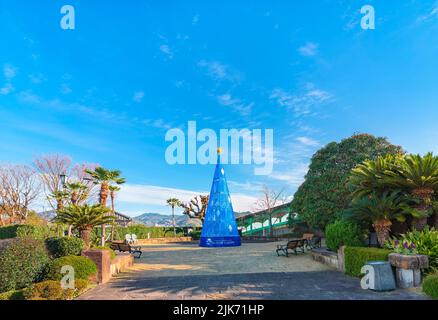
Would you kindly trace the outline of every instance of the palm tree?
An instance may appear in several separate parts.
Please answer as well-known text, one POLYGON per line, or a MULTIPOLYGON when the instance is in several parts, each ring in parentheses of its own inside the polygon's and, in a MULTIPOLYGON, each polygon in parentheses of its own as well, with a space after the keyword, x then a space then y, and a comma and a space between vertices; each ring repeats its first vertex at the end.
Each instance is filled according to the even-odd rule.
POLYGON ((94 184, 100 184, 99 202, 102 206, 106 206, 109 193, 109 187, 112 182, 118 185, 125 183, 125 179, 121 177, 121 172, 118 170, 109 170, 102 167, 96 167, 93 171, 89 170, 84 171, 89 174, 94 180, 94 184))
POLYGON ((373 160, 367 160, 358 165, 352 170, 348 180, 348 185, 351 186, 353 199, 360 199, 374 193, 381 194, 389 188, 388 178, 397 168, 402 160, 403 155, 399 154, 395 155, 389 154, 385 156, 379 156, 373 160))
POLYGON ((352 207, 346 211, 346 216, 351 219, 359 221, 370 221, 375 229, 380 246, 383 246, 389 238, 389 232, 392 224, 391 219, 396 219, 399 221, 405 221, 406 219, 405 215, 410 213, 411 200, 407 198, 401 193, 396 191, 390 192, 386 191, 381 195, 373 194, 363 198, 353 203, 352 207))
POLYGON ((70 183, 66 183, 66 188, 70 193, 70 200, 71 204, 76 205, 78 204, 79 200, 80 193, 87 189, 87 187, 83 184, 79 182, 68 182, 70 183))
POLYGON ((181 206, 181 202, 179 199, 175 198, 169 198, 168 200, 167 198, 167 203, 172 209, 172 221, 173 225, 174 235, 176 237, 175 217, 174 211, 175 207, 177 207, 181 206))
MULTIPOLYGON (((106 207, 109 193, 109 187, 112 182, 118 185, 125 183, 125 179, 121 177, 121 172, 118 170, 109 170, 102 167, 97 167, 93 170, 85 170, 85 172, 89 174, 94 181, 95 184, 100 184, 99 200, 100 206, 106 207)), ((105 242, 105 226, 103 223, 102 228, 102 232, 101 245, 104 246, 105 242)))
POLYGON ((67 191, 63 190, 53 191, 52 194, 48 197, 56 200, 56 210, 57 212, 64 208, 65 203, 68 199, 70 195, 67 191))
MULTIPOLYGON (((56 202, 56 213, 59 214, 59 213, 65 206, 66 200, 67 202, 70 196, 69 192, 65 190, 57 190, 52 192, 52 193, 48 198, 54 199, 56 202)), ((71 226, 69 226, 68 229, 68 236, 71 236, 71 226)), ((65 235, 64 226, 62 226, 62 233, 63 237, 65 235)))
MULTIPOLYGON (((436 188, 438 188, 438 157, 433 155, 432 153, 428 153, 422 157, 419 155, 407 155, 403 160, 397 172, 392 173, 389 182, 394 185, 405 189, 414 197, 420 200, 416 208, 418 212, 418 216, 414 220, 414 227, 418 230, 423 230, 427 223, 427 218, 431 212, 432 199, 436 188)), ((438 215, 435 222, 438 226, 438 215)))
MULTIPOLYGON (((115 215, 115 193, 121 189, 120 187, 114 185, 110 185, 109 187, 111 202, 111 210, 113 215, 115 215)), ((114 223, 111 230, 111 240, 115 239, 114 238, 114 223)))
POLYGON ((68 224, 73 226, 73 228, 79 230, 80 236, 84 241, 86 248, 90 248, 90 234, 95 226, 102 225, 107 223, 111 223, 114 219, 114 216, 108 215, 109 209, 100 205, 90 205, 86 204, 81 206, 75 205, 71 205, 61 210, 56 217, 55 220, 62 223, 68 224))

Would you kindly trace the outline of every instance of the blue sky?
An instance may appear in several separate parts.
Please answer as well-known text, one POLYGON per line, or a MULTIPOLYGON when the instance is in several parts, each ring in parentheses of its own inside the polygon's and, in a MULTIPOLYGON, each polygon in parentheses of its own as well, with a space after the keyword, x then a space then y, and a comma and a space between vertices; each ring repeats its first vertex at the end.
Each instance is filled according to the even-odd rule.
POLYGON ((49 1, 0 0, 0 162, 29 164, 35 156, 53 153, 69 154, 75 162, 98 163, 106 167, 120 169, 128 182, 119 195, 118 209, 131 215, 149 212, 169 213, 163 201, 172 194, 186 200, 198 192, 209 192, 214 169, 212 165, 168 165, 163 157, 168 144, 164 140, 166 130, 173 128, 185 129, 189 120, 197 121, 198 128, 274 129, 274 170, 269 176, 254 176, 253 165, 228 165, 227 174, 235 210, 251 210, 263 183, 274 189, 284 188, 290 197, 302 181, 311 155, 326 143, 361 132, 388 137, 391 142, 402 145, 409 152, 437 151, 438 89, 438 2, 434 1, 229 1, 131 1, 49 1), (76 12, 76 30, 60 29, 60 7, 65 4, 74 5, 76 12), (376 30, 362 30, 360 7, 371 3, 376 11, 376 30))

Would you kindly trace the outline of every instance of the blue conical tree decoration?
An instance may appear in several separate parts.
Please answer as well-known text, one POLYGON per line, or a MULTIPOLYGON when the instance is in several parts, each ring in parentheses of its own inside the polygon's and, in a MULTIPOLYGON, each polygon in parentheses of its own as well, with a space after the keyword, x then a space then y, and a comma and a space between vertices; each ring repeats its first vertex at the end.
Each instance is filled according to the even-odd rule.
POLYGON ((224 170, 220 160, 220 148, 218 148, 218 158, 210 194, 209 201, 203 225, 203 227, 200 239, 200 246, 207 247, 217 247, 240 246, 241 242, 240 236, 237 227, 233 209, 224 170))

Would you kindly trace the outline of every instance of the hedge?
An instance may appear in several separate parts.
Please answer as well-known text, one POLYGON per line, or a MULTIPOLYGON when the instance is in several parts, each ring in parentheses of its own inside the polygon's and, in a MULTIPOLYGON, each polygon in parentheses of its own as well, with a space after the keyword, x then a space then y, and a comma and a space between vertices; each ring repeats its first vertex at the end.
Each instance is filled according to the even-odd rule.
MULTIPOLYGON (((136 224, 131 226, 125 227, 117 227, 115 231, 115 236, 116 240, 124 240, 126 234, 135 234, 138 239, 147 239, 149 233, 149 238, 153 238, 174 237, 173 227, 152 227, 139 224, 136 224)), ((180 227, 176 227, 177 236, 184 236, 184 230, 180 227)))
POLYGON ((195 230, 189 235, 191 236, 193 240, 199 240, 202 232, 202 230, 195 230))
POLYGON ((438 274, 428 275, 423 281, 423 285, 422 286, 423 292, 434 299, 437 299, 438 301, 438 274))
POLYGON ((352 276, 358 277, 362 277, 361 269, 367 262, 372 261, 388 261, 388 256, 391 252, 391 250, 381 249, 377 248, 359 247, 351 247, 347 246, 344 251, 345 267, 345 273, 352 276))
POLYGON ((49 261, 49 257, 44 242, 41 240, 29 238, 17 238, 0 251, 0 292, 3 292, 20 289, 28 286, 32 283, 41 279, 43 271, 49 261))
POLYGON ((61 280, 66 274, 61 273, 61 267, 68 265, 73 267, 75 279, 82 279, 87 280, 92 275, 97 273, 97 268, 94 262, 90 259, 84 256, 66 256, 64 257, 56 258, 49 263, 45 269, 44 276, 44 280, 61 280))
POLYGON ((326 239, 326 244, 328 249, 336 252, 341 245, 358 247, 363 245, 363 234, 359 226, 355 224, 349 222, 343 221, 336 221, 326 227, 325 233, 326 239))
POLYGON ((78 296, 86 290, 89 284, 87 280, 81 279, 75 279, 75 289, 63 289, 61 286, 60 281, 49 280, 37 283, 24 290, 24 296, 26 300, 71 300, 78 296))
POLYGON ((44 239, 48 237, 53 234, 52 233, 48 226, 28 225, 23 224, 19 225, 12 225, 0 227, 0 239, 5 239, 21 237, 31 237, 37 239, 44 239))
POLYGON ((70 255, 79 256, 81 253, 84 246, 84 243, 82 239, 74 237, 52 237, 45 240, 47 248, 52 258, 57 258, 70 255))
POLYGON ((0 293, 0 300, 22 300, 26 299, 24 297, 23 290, 12 290, 2 293, 0 293))

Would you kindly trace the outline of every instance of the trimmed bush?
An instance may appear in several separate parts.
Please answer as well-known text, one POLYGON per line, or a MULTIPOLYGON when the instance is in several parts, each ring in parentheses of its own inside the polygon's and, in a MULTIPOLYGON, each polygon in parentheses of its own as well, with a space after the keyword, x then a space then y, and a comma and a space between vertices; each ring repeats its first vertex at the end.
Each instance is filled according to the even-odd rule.
POLYGON ((429 269, 426 271, 429 273, 434 273, 438 272, 438 231, 433 228, 426 227, 425 229, 421 231, 414 230, 401 235, 398 237, 400 242, 410 242, 414 244, 417 252, 420 254, 427 255, 429 259, 429 269))
POLYGON ((70 300, 76 297, 86 290, 88 286, 88 280, 78 279, 75 282, 75 289, 63 289, 61 286, 60 281, 49 280, 37 283, 33 285, 24 291, 24 297, 28 300, 70 300))
MULTIPOLYGON (((115 231, 115 240, 124 240, 126 234, 135 234, 138 239, 147 239, 149 233, 150 238, 174 237, 173 227, 153 227, 147 226, 140 224, 135 224, 127 227, 117 227, 115 231)), ((176 227, 177 237, 184 236, 183 228, 176 227)), ((100 228, 95 228, 94 231, 96 233, 96 237, 99 238, 100 232, 100 228)))
POLYGON ((344 251, 345 267, 345 273, 349 275, 357 277, 361 277, 361 269, 367 262, 372 261, 388 261, 388 256, 391 252, 391 250, 381 249, 377 248, 359 247, 351 247, 347 246, 344 251))
POLYGON ((44 280, 60 280, 66 275, 61 273, 61 268, 66 265, 70 265, 74 268, 75 274, 74 272, 75 279, 83 279, 87 280, 92 275, 97 273, 97 268, 94 262, 90 259, 84 256, 73 256, 68 256, 57 258, 51 261, 47 266, 44 273, 44 280))
POLYGON ((49 260, 48 254, 44 242, 40 240, 29 238, 17 238, 3 249, 0 253, 0 292, 3 292, 20 289, 28 286, 32 283, 41 279, 43 271, 49 260))
POLYGON ((340 220, 334 223, 327 226, 325 231, 326 241, 327 248, 332 251, 337 251, 341 245, 358 247, 363 245, 363 234, 359 226, 355 224, 340 220))
POLYGON ((52 232, 49 227, 45 226, 35 225, 29 225, 21 224, 19 225, 12 225, 0 227, 0 239, 5 239, 21 237, 29 237, 37 239, 44 239, 50 236, 52 232))
POLYGON ((56 258, 72 255, 76 256, 80 255, 84 246, 84 243, 82 239, 73 237, 53 237, 46 239, 46 245, 51 257, 56 258))
POLYGON ((426 277, 423 282, 422 288, 424 293, 433 298, 438 300, 438 274, 434 274, 426 277))
POLYGON ((24 297, 23 290, 11 290, 11 291, 0 293, 0 300, 22 300, 26 299, 24 297))
POLYGON ((199 230, 195 230, 189 235, 191 236, 193 240, 198 240, 200 239, 201 233, 203 231, 199 230))

